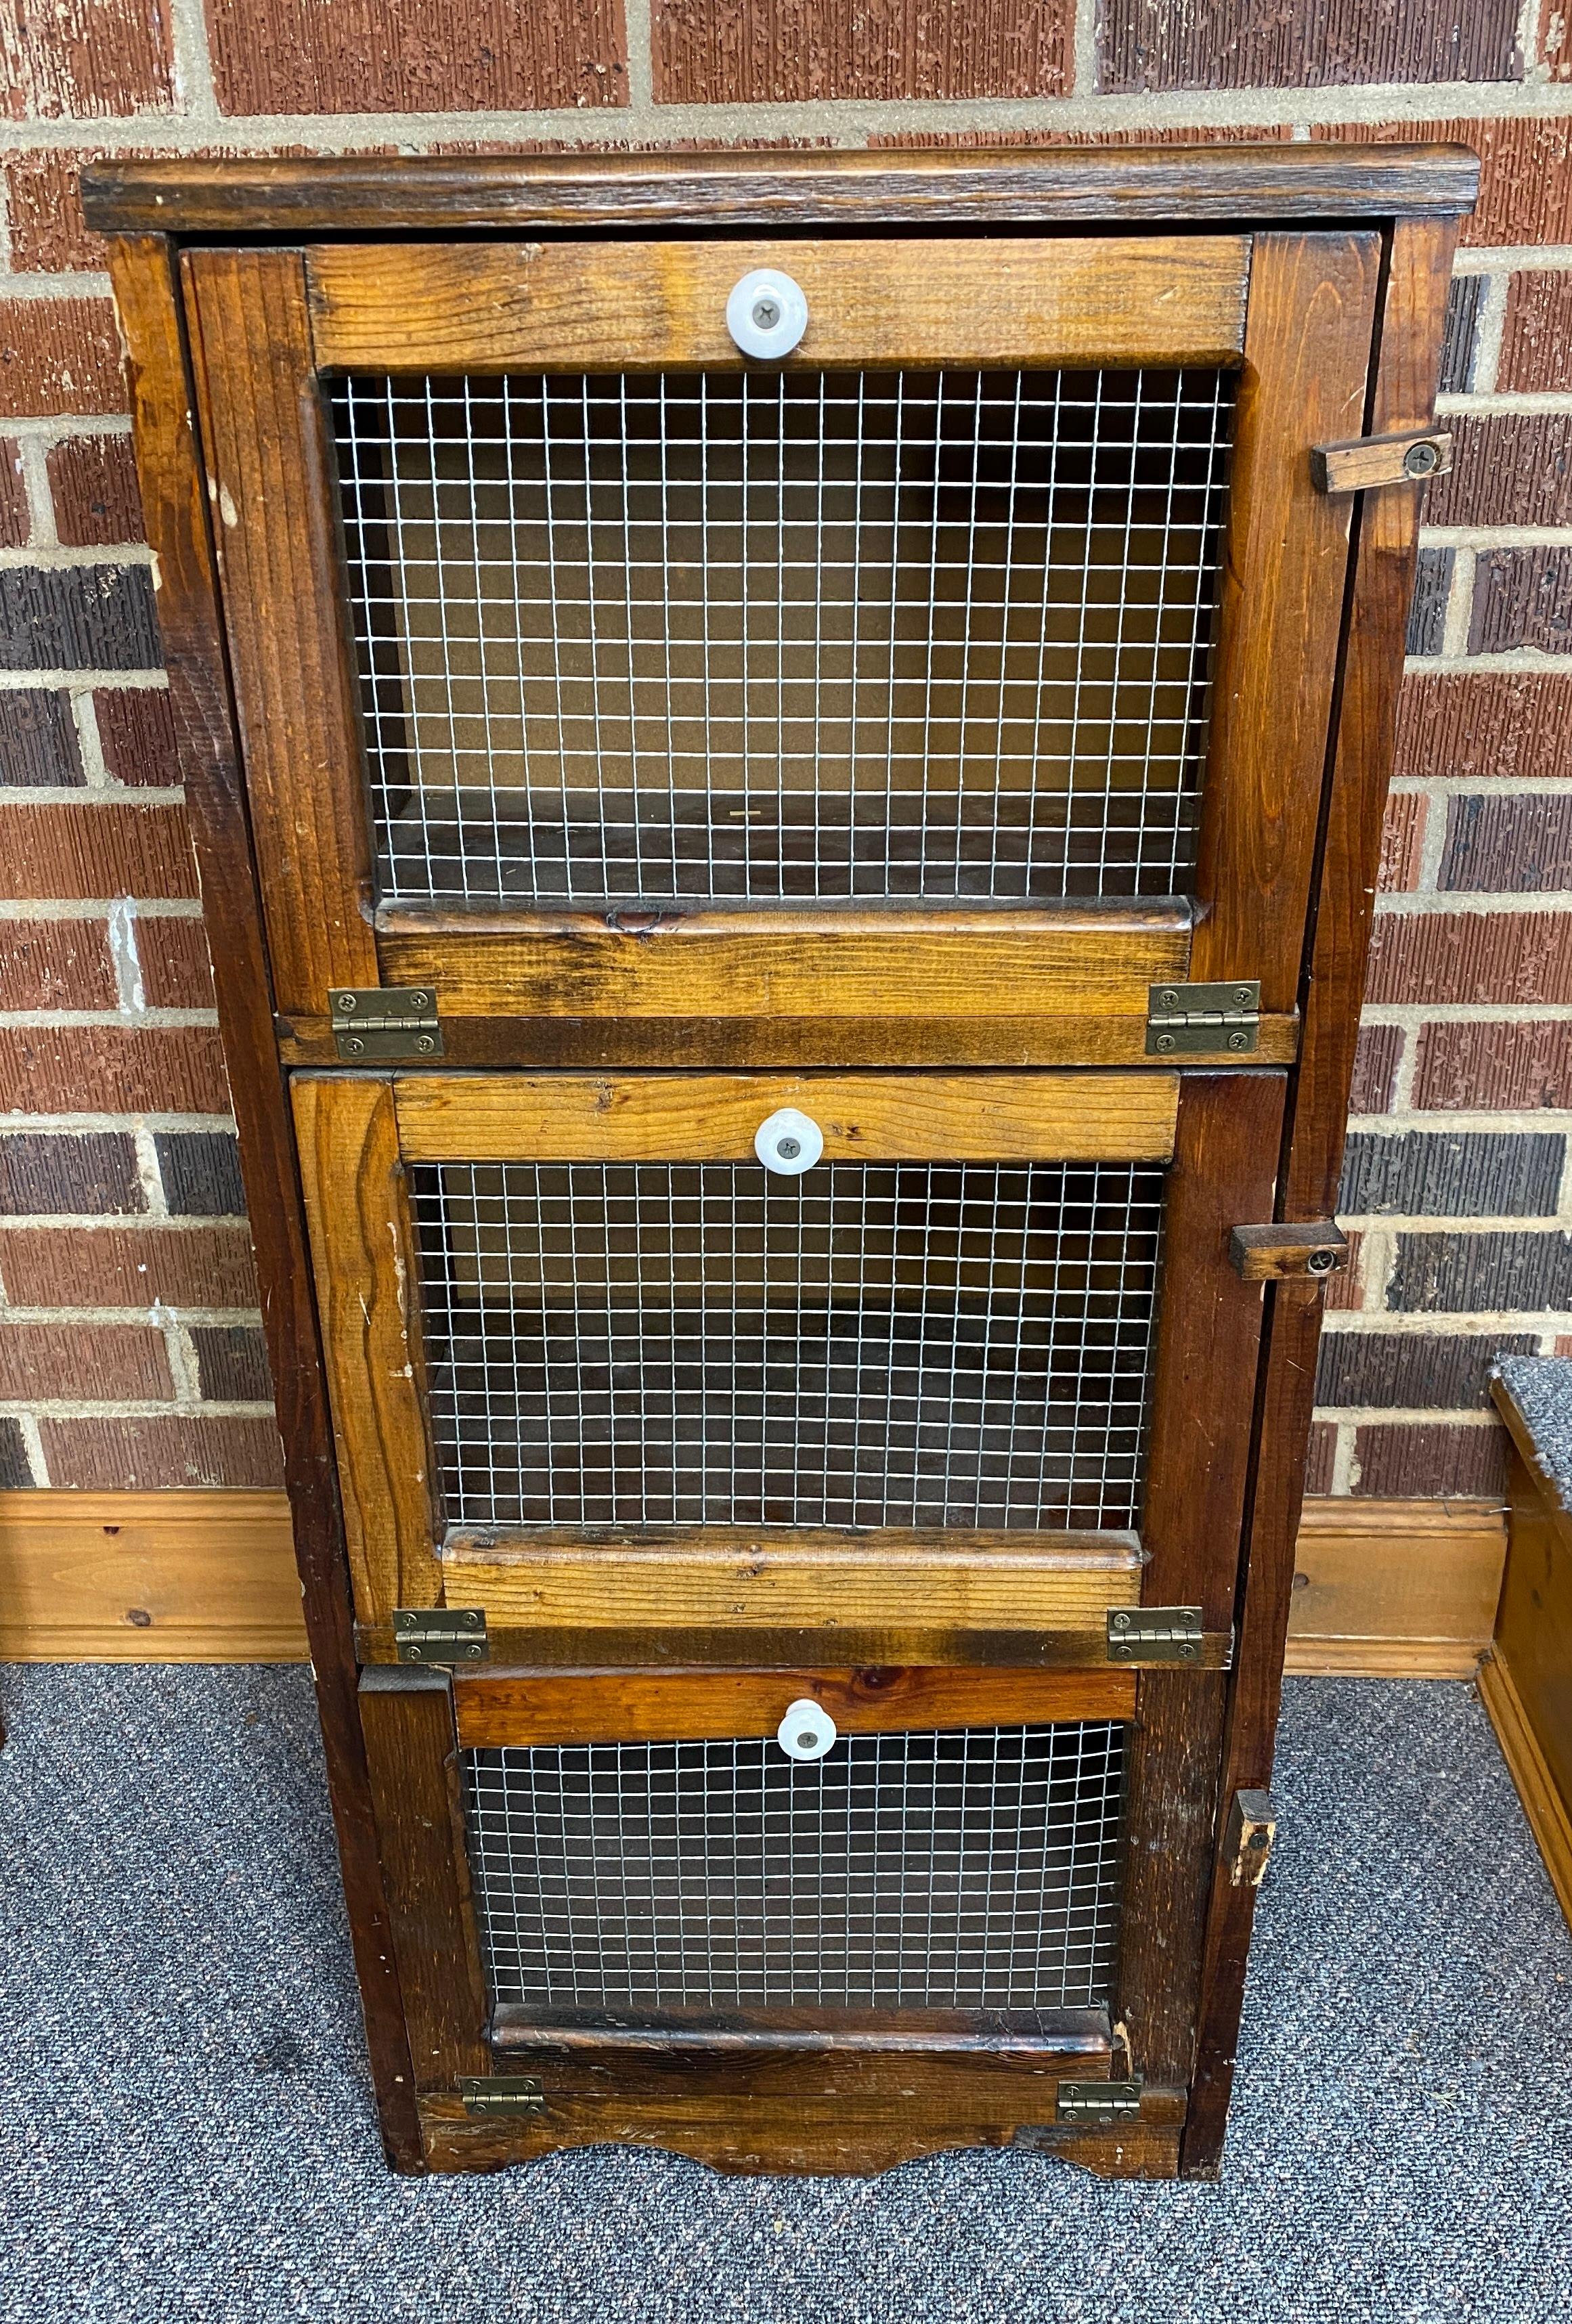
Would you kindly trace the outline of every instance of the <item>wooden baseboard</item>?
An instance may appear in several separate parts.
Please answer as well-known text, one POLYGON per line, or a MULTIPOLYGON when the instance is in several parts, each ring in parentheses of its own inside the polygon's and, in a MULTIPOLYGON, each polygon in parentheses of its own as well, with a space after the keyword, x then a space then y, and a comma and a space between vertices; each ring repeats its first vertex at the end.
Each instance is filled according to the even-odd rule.
POLYGON ((36 1489, 0 1492, 0 1659, 21 1661, 156 1662, 303 1661, 307 1651, 287 1500, 281 1491, 200 1489, 112 1493, 36 1489))
POLYGON ((1506 1549, 1505 1511, 1494 1501, 1327 1499, 1307 1500, 1300 1528, 1286 1666, 1290 1674, 1473 1678, 1493 1636, 1506 1549))
MULTIPOLYGON (((282 1492, 194 1490, 114 1494, 25 1490, 0 1493, 0 1659, 24 1661, 293 1661, 307 1655, 287 1506, 282 1492)), ((1493 1502, 1313 1500, 1305 1505, 1287 1667, 1296 1674, 1472 1677, 1492 1635, 1505 1541, 1503 1514, 1493 1502)))
POLYGON ((1521 1702, 1507 1662, 1497 1649, 1485 1656, 1479 1668, 1478 1688, 1565 1917, 1572 1923, 1572 1821, 1521 1702))

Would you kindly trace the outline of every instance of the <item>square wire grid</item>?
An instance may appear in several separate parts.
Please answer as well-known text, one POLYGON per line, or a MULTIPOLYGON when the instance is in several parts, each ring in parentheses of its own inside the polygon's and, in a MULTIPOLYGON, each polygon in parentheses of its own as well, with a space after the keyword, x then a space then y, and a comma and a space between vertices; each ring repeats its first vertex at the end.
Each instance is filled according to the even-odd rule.
POLYGON ((750 1164, 514 1164, 417 1165, 411 1171, 430 1407, 448 1518, 459 1522, 1123 1527, 1137 1522, 1166 1174, 1156 1165, 832 1163, 788 1179, 750 1164))
POLYGON ((1098 2004, 1106 1998, 1118 1918, 1124 1729, 1111 1721, 842 1738, 823 1760, 794 1763, 772 1739, 476 1749, 466 1753, 467 1828, 492 2002, 569 2006, 777 2006, 1025 2010, 1098 2004))
POLYGON ((1193 871, 1234 387, 1229 373, 1186 372, 738 374, 469 379, 351 377, 334 399, 346 547, 383 897, 605 902, 742 899, 1167 896, 1188 890, 1193 871))

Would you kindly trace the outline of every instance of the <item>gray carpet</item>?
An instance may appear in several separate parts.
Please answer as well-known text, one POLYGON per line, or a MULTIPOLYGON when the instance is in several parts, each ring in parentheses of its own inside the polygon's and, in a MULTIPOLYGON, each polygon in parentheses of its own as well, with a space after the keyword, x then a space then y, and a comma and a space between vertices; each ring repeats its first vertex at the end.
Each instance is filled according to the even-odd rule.
POLYGON ((1563 1506, 1572 1508, 1572 1358, 1504 1357, 1498 1359, 1494 1368, 1522 1415, 1544 1467, 1556 1484, 1563 1506))
POLYGON ((638 2324, 1084 2324, 1224 2319, 1285 2323, 1566 2318, 1572 2300, 1572 1946, 1473 1692, 1456 1684, 1300 1681, 1290 1685, 1278 1784, 1284 1822, 1262 1906, 1226 2179, 1221 2187, 1103 2185, 1050 2160, 1017 2153, 943 2156, 872 2181, 727 2181, 680 2159, 615 2150, 581 2152, 487 2180, 400 2182, 384 2174, 372 2124, 309 1689, 301 1671, 37 1669, 0 1674, 13 1738, 0 1764, 6 1868, 0 1969, 0 2311, 6 2319, 268 2324, 273 2319, 638 2319, 638 2324))

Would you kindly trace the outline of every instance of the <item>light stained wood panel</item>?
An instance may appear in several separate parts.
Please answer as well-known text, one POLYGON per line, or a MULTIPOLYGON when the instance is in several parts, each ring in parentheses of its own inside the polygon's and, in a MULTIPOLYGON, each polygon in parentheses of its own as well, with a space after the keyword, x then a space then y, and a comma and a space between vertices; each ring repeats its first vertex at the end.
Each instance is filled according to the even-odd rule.
POLYGON ((384 1076, 296 1076, 291 1092, 357 1618, 364 1622, 386 1622, 397 1607, 427 1607, 439 1602, 433 1459, 425 1430, 413 1240, 390 1083, 384 1076))
POLYGON ((1179 1079, 1170 1073, 1089 1075, 1043 1074, 896 1074, 400 1075, 394 1086, 400 1148, 407 1161, 540 1159, 752 1160, 755 1131, 770 1114, 785 1106, 806 1111, 824 1132, 826 1159, 1164 1159, 1172 1153, 1179 1079))
POLYGON ((822 241, 742 239, 713 242, 324 244, 306 252, 316 361, 323 369, 386 372, 742 369, 744 360, 725 325, 726 298, 743 275, 765 267, 787 272, 807 296, 809 327, 786 368, 1225 363, 1241 346, 1250 247, 1247 236, 1197 236, 822 241))
POLYGON ((1300 1519, 1285 1667, 1291 1674, 1472 1678, 1491 1639, 1501 1589, 1507 1539, 1503 1513, 1494 1502, 1384 1501, 1337 1498, 1307 1501, 1300 1519))
POLYGON ((1033 1017, 1051 1010, 1067 1020, 1128 1019, 1136 1055, 1142 1050, 1151 983, 1186 980, 1191 948, 1189 908, 1059 907, 805 908, 786 904, 777 909, 534 911, 501 922, 387 908, 380 916, 377 951, 384 983, 431 986, 443 1013, 553 1019, 609 1014, 631 1019, 681 1017, 795 1019, 1033 1017))
POLYGON ((718 1526, 653 1541, 563 1530, 553 1535, 448 1536, 441 1558, 445 1604, 484 1608, 490 1626, 502 1630, 753 1629, 801 1628, 823 1633, 828 1655, 838 1628, 1010 1631, 1104 1633, 1107 1609, 1138 1602, 1142 1559, 1133 1535, 979 1535, 885 1529, 862 1534, 791 1535, 718 1526))

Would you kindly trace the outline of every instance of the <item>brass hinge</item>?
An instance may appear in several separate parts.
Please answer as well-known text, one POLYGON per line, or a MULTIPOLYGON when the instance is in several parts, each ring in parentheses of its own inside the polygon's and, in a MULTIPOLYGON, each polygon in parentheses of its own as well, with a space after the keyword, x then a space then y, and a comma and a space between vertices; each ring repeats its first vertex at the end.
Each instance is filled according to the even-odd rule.
POLYGON ((1256 1051, 1259 1029, 1260 983, 1256 978, 1221 982, 1151 985, 1145 1052, 1150 1056, 1206 1052, 1241 1055, 1256 1051))
POLYGON ((489 1659, 486 1616, 483 1609, 395 1609, 392 1620, 397 1659, 402 1664, 454 1665, 489 1659))
POLYGON ((429 988, 377 988, 366 990, 332 990, 328 995, 330 1023, 339 1057, 353 1061, 426 1059, 442 1055, 444 1047, 435 993, 429 988))
POLYGON ((1202 1614, 1198 1607, 1113 1609, 1107 1612, 1106 1651, 1110 1662, 1152 1664, 1200 1661, 1203 1642, 1202 1614))
POLYGON ((1260 1282, 1301 1278, 1326 1279, 1346 1266, 1348 1246, 1345 1237, 1332 1221, 1241 1226, 1232 1229, 1229 1257, 1235 1272, 1246 1282, 1260 1282))
POLYGON ((1057 2122, 1105 2126, 1139 2118, 1142 2109, 1142 2080, 1138 2077, 1124 2081, 1060 2081, 1057 2087, 1056 2116, 1057 2122))
POLYGON ((1267 1868, 1277 1826, 1277 1812, 1271 1794, 1265 1790, 1251 1789, 1236 1792, 1232 1803, 1225 1852, 1231 1885, 1259 1887, 1267 1868))
POLYGON ((1310 454, 1312 480, 1318 490, 1330 494, 1346 493, 1398 484, 1419 484, 1449 471, 1453 464, 1453 438, 1446 430, 1409 430, 1390 436, 1355 439, 1313 447, 1310 454))
POLYGON ((458 2088, 467 2115, 476 2116, 519 2116, 542 2113, 545 2103, 540 2081, 536 2078, 518 2076, 458 2076, 458 2088))

